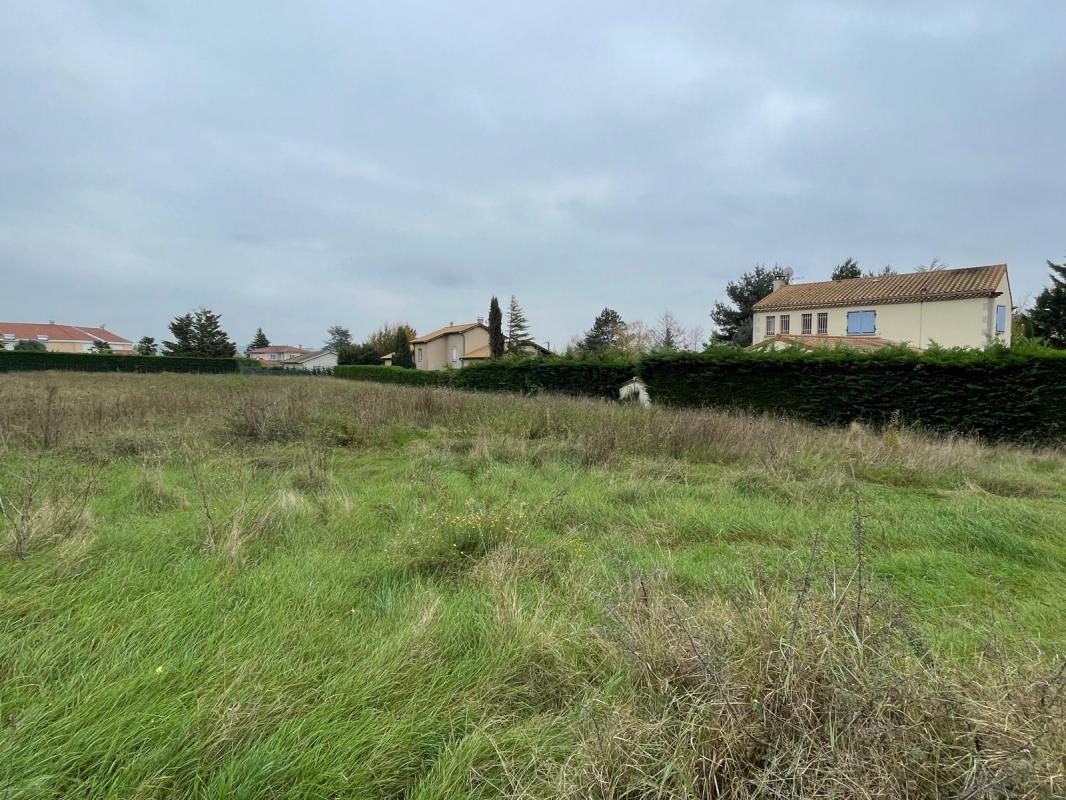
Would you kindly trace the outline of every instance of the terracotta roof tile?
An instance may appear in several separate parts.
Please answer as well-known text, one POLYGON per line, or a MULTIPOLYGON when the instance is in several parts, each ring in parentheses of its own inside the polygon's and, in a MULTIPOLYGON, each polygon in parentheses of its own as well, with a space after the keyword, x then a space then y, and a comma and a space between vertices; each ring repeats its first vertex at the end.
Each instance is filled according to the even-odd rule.
POLYGON ((475 322, 446 326, 423 335, 415 337, 411 341, 412 344, 428 342, 449 334, 460 334, 477 327, 484 327, 483 323, 475 322))
POLYGON ((753 310, 764 311, 876 304, 882 304, 961 299, 995 295, 1008 267, 1004 264, 971 268, 938 270, 878 277, 864 277, 822 282, 786 285, 755 304, 753 310))
POLYGON ((84 342, 91 342, 98 339, 112 343, 130 343, 130 340, 99 327, 82 326, 48 323, 28 323, 0 322, 0 338, 7 334, 12 334, 15 339, 27 339, 36 340, 38 336, 47 336, 48 340, 64 340, 84 342))

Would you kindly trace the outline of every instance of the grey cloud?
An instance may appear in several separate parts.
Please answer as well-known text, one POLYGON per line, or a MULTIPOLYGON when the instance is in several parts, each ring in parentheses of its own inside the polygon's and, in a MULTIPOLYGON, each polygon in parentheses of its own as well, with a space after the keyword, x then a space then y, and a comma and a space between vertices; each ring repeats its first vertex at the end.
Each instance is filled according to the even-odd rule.
POLYGON ((1060 45, 1066 10, 1049 2, 881 2, 689 3, 654 9, 643 3, 430 4, 426 3, 102 3, 12 1, 0 18, 0 272, 0 318, 103 320, 128 336, 162 335, 169 318, 201 303, 216 309, 241 343, 260 325, 276 340, 316 343, 329 323, 343 322, 360 336, 385 319, 407 319, 421 329, 485 313, 490 294, 520 296, 540 337, 561 345, 606 304, 650 323, 667 306, 688 325, 702 324, 726 281, 759 261, 789 263, 805 279, 818 279, 849 254, 867 266, 911 267, 937 256, 955 265, 1009 261, 1017 295, 1034 294, 1045 281, 1044 259, 1066 256, 1066 164, 1060 139, 1066 117, 1066 53, 1060 45))

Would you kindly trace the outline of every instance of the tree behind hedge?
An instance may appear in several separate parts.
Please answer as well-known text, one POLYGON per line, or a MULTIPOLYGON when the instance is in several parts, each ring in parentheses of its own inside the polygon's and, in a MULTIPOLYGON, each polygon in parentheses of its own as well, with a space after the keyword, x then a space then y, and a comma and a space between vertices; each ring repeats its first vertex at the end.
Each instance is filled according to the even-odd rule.
POLYGON ((338 365, 381 365, 381 356, 386 353, 379 354, 376 349, 369 344, 365 342, 358 345, 351 345, 343 347, 338 351, 338 365))
POLYGON ((337 353, 343 347, 352 345, 352 338, 349 328, 337 324, 329 327, 327 331, 327 338, 324 344, 324 349, 337 353))
POLYGON ((14 345, 13 350, 18 351, 27 351, 42 352, 47 351, 47 347, 41 341, 26 339, 20 340, 14 345))
POLYGON ((580 353, 588 355, 600 355, 621 352, 624 348, 624 342, 627 330, 625 322, 618 312, 610 308, 604 308, 596 317, 592 327, 585 334, 580 347, 580 353))
POLYGON ((1047 261, 1051 274, 1052 285, 1041 292, 1028 316, 1034 335, 1043 338, 1048 345, 1060 349, 1066 348, 1066 262, 1059 264, 1047 261))
POLYGON ((518 303, 515 296, 511 295, 509 306, 507 324, 507 350, 513 354, 518 354, 531 340, 528 321, 524 311, 518 303))
POLYGON ((773 292, 774 280, 786 278, 783 269, 776 266, 769 268, 758 264, 753 271, 743 274, 740 279, 727 283, 726 294, 731 303, 716 302, 710 315, 717 328, 712 335, 712 342, 720 344, 730 344, 743 347, 751 344, 753 339, 753 305, 773 292))
POLYGON ((157 353, 157 345, 154 338, 155 337, 145 336, 139 340, 134 349, 138 354, 146 356, 155 356, 157 353))
POLYGON ((390 323, 386 322, 368 336, 364 344, 372 348, 379 358, 393 351, 398 330, 404 329, 410 342, 417 335, 414 327, 402 322, 390 323))
POLYGON ((264 333, 261 327, 256 329, 256 333, 251 341, 246 348, 245 353, 247 355, 253 350, 264 348, 270 346, 270 341, 264 333))
POLYGON ((174 357, 180 356, 199 357, 234 357, 238 350, 221 326, 221 317, 208 309, 201 307, 195 311, 175 318, 168 326, 175 341, 164 341, 164 355, 174 357))
POLYGON ((393 347, 392 366, 407 368, 414 368, 415 365, 406 328, 402 327, 397 330, 394 340, 393 347))
POLYGON ((496 359, 502 357, 505 351, 505 339, 502 330, 502 312, 497 297, 493 296, 490 302, 490 306, 488 318, 489 338, 489 346, 490 358, 496 359))

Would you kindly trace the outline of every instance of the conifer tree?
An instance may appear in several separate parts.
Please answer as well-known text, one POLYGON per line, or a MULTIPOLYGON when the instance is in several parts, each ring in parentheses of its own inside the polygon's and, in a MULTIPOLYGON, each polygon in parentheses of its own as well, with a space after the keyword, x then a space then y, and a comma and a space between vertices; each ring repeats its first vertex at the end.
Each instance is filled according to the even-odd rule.
POLYGON ((1028 316, 1034 335, 1043 338, 1049 346, 1062 349, 1066 347, 1066 260, 1061 264, 1056 264, 1048 260, 1048 265, 1051 271, 1052 285, 1041 292, 1028 316))
POLYGON ((753 337, 752 326, 754 304, 769 295, 773 290, 774 279, 783 278, 785 273, 779 267, 768 268, 762 265, 757 265, 752 272, 743 274, 739 280, 727 283, 726 294, 733 305, 720 302, 715 303, 710 315, 717 328, 712 335, 712 342, 720 344, 731 344, 741 346, 751 345, 753 337))
POLYGON ((510 299, 507 323, 507 351, 512 354, 519 354, 524 346, 531 341, 527 317, 513 294, 510 299))
POLYGON ((264 333, 261 327, 256 329, 257 330, 255 335, 245 350, 246 355, 253 350, 268 347, 271 343, 264 333))
POLYGON ((586 332, 582 345, 582 351, 589 354, 602 354, 620 350, 626 331, 626 325, 619 313, 613 309, 605 308, 597 316, 591 329, 586 332))
POLYGON ((856 278, 863 276, 861 270, 857 262, 849 256, 844 262, 836 266, 831 275, 831 280, 838 280, 856 278))
POLYGON ((327 331, 327 339, 325 342, 325 349, 334 352, 338 352, 342 347, 351 346, 352 340, 350 330, 346 327, 337 324, 329 327, 327 331))
POLYGON ((221 317, 208 309, 200 308, 194 312, 177 317, 170 323, 169 328, 175 340, 164 342, 164 355, 169 356, 225 357, 234 357, 238 350, 221 326, 221 317))
POLYGON ((502 329, 502 312, 497 297, 493 296, 490 302, 490 306, 488 318, 489 336, 489 344, 490 358, 496 359, 502 356, 505 350, 505 340, 502 329))

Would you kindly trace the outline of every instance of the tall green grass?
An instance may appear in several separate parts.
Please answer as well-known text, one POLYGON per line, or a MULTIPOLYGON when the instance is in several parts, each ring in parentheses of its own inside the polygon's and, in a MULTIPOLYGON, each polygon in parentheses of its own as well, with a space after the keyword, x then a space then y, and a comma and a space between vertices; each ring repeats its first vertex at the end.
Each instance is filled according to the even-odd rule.
POLYGON ((1066 765, 1062 655, 1066 640, 1066 456, 1062 453, 921 437, 906 431, 820 430, 784 420, 692 411, 642 410, 587 401, 469 395, 447 390, 234 377, 35 374, 0 378, 0 494, 5 510, 0 568, 0 797, 974 797, 1055 797, 1066 765))

